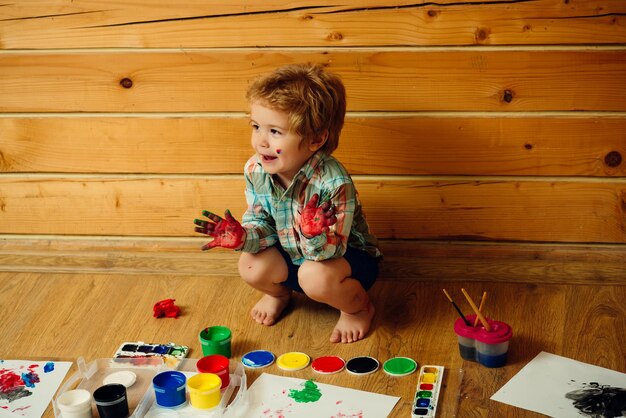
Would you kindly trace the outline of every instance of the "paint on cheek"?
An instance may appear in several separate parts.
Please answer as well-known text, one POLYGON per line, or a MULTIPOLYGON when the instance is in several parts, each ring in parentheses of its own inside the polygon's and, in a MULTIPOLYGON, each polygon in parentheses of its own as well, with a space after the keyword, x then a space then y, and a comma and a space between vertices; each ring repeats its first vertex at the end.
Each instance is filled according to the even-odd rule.
POLYGON ((283 152, 282 151, 281 149, 277 149, 276 152, 277 155, 279 155, 283 152))

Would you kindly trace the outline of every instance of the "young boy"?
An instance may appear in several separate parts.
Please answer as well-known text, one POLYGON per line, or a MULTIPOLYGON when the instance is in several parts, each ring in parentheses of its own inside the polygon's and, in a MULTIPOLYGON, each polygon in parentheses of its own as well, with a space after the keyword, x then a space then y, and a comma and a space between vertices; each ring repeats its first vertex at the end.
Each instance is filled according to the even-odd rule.
POLYGON ((331 342, 354 342, 366 337, 375 311, 367 292, 378 276, 378 261, 381 257, 376 238, 370 232, 352 179, 345 169, 331 154, 337 148, 346 110, 345 89, 340 79, 318 65, 286 65, 254 82, 249 88, 246 96, 250 106, 251 144, 256 154, 245 164, 246 196, 248 207, 240 225, 227 210, 224 219, 208 211, 202 212, 210 221, 195 220, 196 231, 214 237, 202 250, 219 246, 242 251, 238 266, 243 281, 265 294, 251 310, 251 317, 260 324, 273 325, 287 306, 293 291, 302 292, 314 300, 330 305, 340 311, 340 317, 330 337, 331 342))

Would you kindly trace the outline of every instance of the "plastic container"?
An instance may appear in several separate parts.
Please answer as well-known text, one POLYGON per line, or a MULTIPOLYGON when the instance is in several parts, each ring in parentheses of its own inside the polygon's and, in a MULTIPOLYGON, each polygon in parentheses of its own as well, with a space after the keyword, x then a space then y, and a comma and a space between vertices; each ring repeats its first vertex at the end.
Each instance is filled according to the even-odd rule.
MULTIPOLYGON (((155 394, 152 383, 153 377, 160 372, 168 369, 162 359, 156 357, 148 359, 143 358, 105 359, 97 359, 87 365, 82 357, 77 360, 78 371, 68 378, 59 389, 57 396, 53 401, 54 413, 56 418, 66 418, 58 407, 58 401, 62 394, 77 388, 84 389, 91 393, 103 384, 104 377, 122 370, 132 370, 137 376, 136 382, 126 390, 131 418, 248 418, 243 415, 248 408, 247 379, 241 362, 229 361, 229 385, 221 391, 221 401, 215 408, 203 410, 195 408, 188 403, 177 408, 162 408, 155 401, 155 394)), ((196 366, 198 359, 183 359, 176 364, 177 370, 182 372, 189 378, 197 373, 196 366)), ((96 403, 92 402, 92 414, 97 417, 96 403)))
POLYGON ((221 398, 220 387, 221 389, 222 380, 216 374, 210 373, 199 373, 188 378, 187 385, 189 393, 190 402, 193 407, 200 409, 210 409, 216 407, 219 403, 221 398))
POLYGON ((206 356, 198 360, 196 364, 197 371, 200 373, 212 373, 217 375, 221 380, 221 388, 223 389, 229 385, 229 366, 230 362, 228 358, 222 355, 217 354, 213 355, 206 356))
POLYGON ((100 418, 125 418, 129 416, 129 409, 126 394, 126 388, 124 385, 117 383, 107 384, 100 387, 93 392, 93 396, 100 418))
MULTIPOLYGON (((130 387, 126 388, 126 395, 130 417, 134 418, 143 416, 146 412, 140 410, 142 400, 148 391, 153 392, 151 386, 152 378, 162 370, 167 370, 162 358, 155 357, 149 358, 109 358, 97 359, 87 364, 82 357, 77 359, 77 371, 67 379, 59 389, 56 396, 53 400, 54 415, 58 418, 73 418, 67 412, 63 412, 62 407, 59 402, 63 402, 63 398, 71 395, 64 395, 72 390, 81 389, 93 394, 95 390, 104 385, 108 376, 123 371, 132 371, 136 376, 136 380, 130 387)), ((90 409, 93 416, 98 416, 96 405, 90 396, 90 409)))
POLYGON ((92 418, 92 409, 91 407, 92 397, 90 392, 84 389, 73 389, 75 390, 70 390, 63 393, 57 398, 57 405, 64 418, 92 418))
MULTIPOLYGON (((465 360, 477 362, 485 367, 494 368, 501 367, 506 364, 509 345, 509 342, 512 336, 512 329, 507 323, 487 319, 489 325, 492 330, 488 331, 479 323, 476 327, 467 326, 461 317, 455 321, 454 330, 458 338, 459 349, 461 357, 465 360)), ((465 318, 473 325, 476 315, 469 315, 465 318)))
POLYGON ((153 379, 153 385, 157 404, 163 407, 177 407, 187 403, 186 392, 186 375, 177 371, 165 371, 156 375, 153 379))

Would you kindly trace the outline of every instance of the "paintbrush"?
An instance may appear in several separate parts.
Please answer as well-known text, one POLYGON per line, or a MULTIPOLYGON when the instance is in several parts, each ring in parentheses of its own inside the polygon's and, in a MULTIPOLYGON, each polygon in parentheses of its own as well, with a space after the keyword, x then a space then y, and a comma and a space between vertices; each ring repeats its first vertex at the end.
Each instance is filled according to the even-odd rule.
MULTIPOLYGON (((487 293, 485 290, 482 295, 481 300, 478 310, 479 310, 482 314, 485 301, 486 301, 487 293)), ((474 323, 474 327, 476 327, 478 323, 479 320, 478 315, 475 319, 474 323)))
POLYGON ((478 308, 472 299, 466 291, 462 288, 461 290, 468 302, 487 331, 491 331, 491 330, 490 326, 485 318, 479 310, 478 308))
POLYGON ((446 290, 444 288, 443 291, 448 299, 461 317, 466 325, 469 327, 471 327, 472 326, 470 322, 466 319, 465 315, 463 314, 458 306, 453 300, 446 290))

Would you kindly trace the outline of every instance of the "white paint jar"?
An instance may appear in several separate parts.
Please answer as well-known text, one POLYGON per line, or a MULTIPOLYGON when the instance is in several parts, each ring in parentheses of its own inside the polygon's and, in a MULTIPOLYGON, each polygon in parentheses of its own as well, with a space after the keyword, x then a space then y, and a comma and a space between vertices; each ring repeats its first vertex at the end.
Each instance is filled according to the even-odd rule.
POLYGON ((82 389, 76 389, 65 392, 58 397, 56 401, 58 409, 61 413, 62 418, 92 418, 92 412, 91 403, 92 397, 89 391, 82 389))

